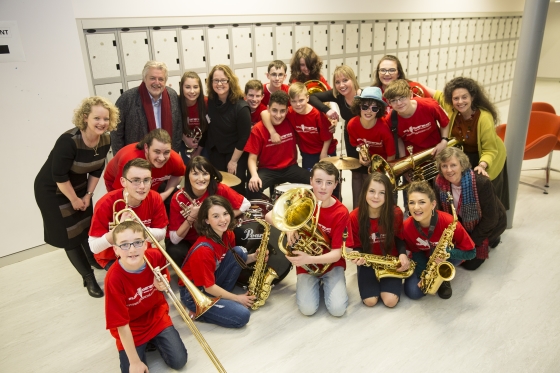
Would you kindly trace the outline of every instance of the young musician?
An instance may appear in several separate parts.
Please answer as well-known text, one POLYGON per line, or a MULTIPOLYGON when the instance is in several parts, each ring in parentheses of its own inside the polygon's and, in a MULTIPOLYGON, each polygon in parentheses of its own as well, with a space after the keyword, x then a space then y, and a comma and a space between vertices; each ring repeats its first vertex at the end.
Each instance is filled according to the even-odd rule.
MULTIPOLYGON (((161 196, 149 188, 152 181, 150 163, 144 159, 136 158, 125 164, 120 181, 123 188, 109 192, 99 199, 95 207, 89 234, 89 242, 91 250, 100 266, 108 270, 116 259, 114 252, 111 247, 114 243, 110 223, 114 221, 113 211, 117 212, 127 207, 131 208, 158 241, 164 240, 168 221, 161 196)), ((128 213, 124 213, 119 220, 123 221, 130 217, 128 213)))
MULTIPOLYGON (((241 328, 248 323, 250 316, 249 309, 257 298, 247 292, 242 294, 235 294, 231 292, 242 269, 238 260, 246 264, 253 263, 256 259, 257 253, 248 254, 246 249, 240 246, 235 246, 233 210, 230 204, 224 197, 215 195, 205 199, 201 206, 195 223, 199 236, 189 252, 182 267, 184 274, 198 287, 205 293, 213 297, 222 297, 219 301, 201 316, 197 320, 230 328, 241 328)), ((181 281, 179 281, 181 300, 191 312, 196 312, 196 305, 190 294, 181 281)))
MULTIPOLYGON (((346 266, 345 260, 341 255, 341 250, 343 243, 343 234, 346 229, 349 233, 345 244, 350 247, 354 247, 349 220, 349 213, 345 206, 332 195, 339 178, 339 172, 333 164, 322 160, 314 166, 311 172, 311 184, 313 188, 313 193, 318 201, 322 202, 319 214, 318 229, 330 240, 330 249, 317 256, 313 256, 298 250, 293 251, 294 256, 287 256, 288 260, 296 266, 297 276, 296 299, 298 307, 301 313, 308 316, 315 314, 319 308, 321 283, 323 287, 325 304, 330 314, 339 317, 345 313, 348 303, 348 298, 344 273, 346 266), (321 276, 310 275, 302 266, 312 264, 330 264, 330 268, 321 276)), ((288 245, 293 245, 299 236, 297 232, 287 232, 288 240, 288 245)), ((266 217, 268 222, 271 223, 271 212, 266 217)))
POLYGON ((265 83, 263 89, 263 97, 262 104, 268 107, 271 94, 279 90, 281 90, 288 93, 289 85, 283 84, 287 76, 287 66, 283 61, 279 60, 273 60, 268 66, 268 71, 266 75, 269 80, 269 83, 265 83))
MULTIPOLYGON (((436 210, 437 203, 434 192, 426 181, 411 183, 408 189, 408 205, 411 216, 403 224, 403 238, 408 250, 412 252, 412 258, 416 263, 415 273, 405 280, 404 286, 405 294, 412 299, 419 299, 425 295, 419 287, 421 273, 425 268, 434 248, 438 245, 443 232, 453 221, 452 215, 436 210)), ((459 221, 457 222, 452 241, 454 248, 448 251, 450 255, 448 261, 455 265, 459 264, 464 260, 469 260, 475 258, 475 245, 459 221)), ((444 281, 438 290, 438 295, 443 299, 449 299, 453 293, 449 281, 444 281)))
POLYGON ((207 108, 207 98, 204 94, 204 88, 201 79, 197 73, 192 71, 188 71, 183 74, 180 83, 180 93, 179 98, 182 115, 183 131, 181 149, 180 153, 186 166, 189 159, 201 154, 203 148, 199 144, 200 139, 197 140, 194 135, 199 132, 205 137, 208 127, 208 122, 206 118, 207 108), (194 149, 189 155, 185 152, 190 149, 194 149))
MULTIPOLYGON (((402 239, 403 214, 401 209, 394 204, 393 193, 393 186, 386 175, 373 171, 366 179, 360 194, 357 208, 350 213, 350 224, 352 228, 352 235, 354 243, 352 247, 359 252, 382 256, 389 255, 400 258, 401 266, 396 271, 404 273, 410 266, 410 262, 407 256, 405 244, 402 239)), ((369 307, 375 306, 380 298, 385 306, 391 308, 396 306, 400 298, 402 287, 402 279, 394 277, 386 277, 378 280, 372 267, 364 267, 365 258, 351 260, 357 265, 358 287, 363 304, 369 307)))
POLYGON ((262 104, 263 96, 263 87, 262 83, 258 80, 251 80, 246 83, 245 88, 245 100, 249 105, 251 112, 251 121, 253 126, 261 120, 261 112, 266 109, 266 105, 262 104))
POLYGON ((321 70, 323 63, 320 57, 309 47, 302 47, 294 54, 290 63, 291 75, 289 81, 292 83, 299 82, 304 83, 310 80, 320 80, 329 90, 331 88, 326 80, 321 74, 321 70))
MULTIPOLYGON (((114 338, 119 352, 120 366, 123 373, 148 371, 145 352, 148 342, 153 343, 160 352, 162 358, 170 368, 179 370, 186 364, 188 355, 184 345, 169 315, 169 306, 162 293, 166 288, 163 282, 158 281, 146 262, 146 258, 153 267, 164 267, 167 262, 164 257, 158 250, 148 249, 146 234, 140 224, 134 221, 124 221, 112 231, 113 251, 118 260, 116 264, 109 269, 105 278, 105 288, 106 294, 105 303, 106 327, 114 338)), ((170 279, 168 270, 164 269, 162 273, 168 280, 170 279)))

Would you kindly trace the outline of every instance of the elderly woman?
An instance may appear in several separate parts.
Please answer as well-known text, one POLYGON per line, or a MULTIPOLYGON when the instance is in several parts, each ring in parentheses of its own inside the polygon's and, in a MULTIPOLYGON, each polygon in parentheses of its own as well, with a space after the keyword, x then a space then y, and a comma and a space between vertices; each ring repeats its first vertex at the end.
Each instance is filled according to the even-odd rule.
POLYGON ((62 134, 58 139, 48 158, 36 177, 34 185, 35 197, 43 218, 45 242, 55 247, 64 248, 69 260, 83 278, 83 283, 91 297, 102 297, 103 293, 96 281, 90 263, 95 263, 88 244, 88 232, 93 213, 92 196, 104 168, 106 156, 110 147, 110 137, 109 132, 115 129, 119 120, 119 110, 104 98, 95 96, 85 99, 75 111, 73 121, 75 127, 62 134))
POLYGON ((505 208, 495 194, 493 186, 488 177, 473 171, 466 154, 458 148, 450 147, 445 149, 436 156, 436 162, 439 172, 435 182, 436 194, 441 210, 451 214, 451 206, 447 199, 447 193, 451 193, 456 211, 462 224, 475 244, 476 252, 476 257, 462 263, 463 267, 470 270, 476 270, 488 257, 488 248, 490 244, 494 248, 499 242, 500 236, 506 228, 507 221, 505 208))

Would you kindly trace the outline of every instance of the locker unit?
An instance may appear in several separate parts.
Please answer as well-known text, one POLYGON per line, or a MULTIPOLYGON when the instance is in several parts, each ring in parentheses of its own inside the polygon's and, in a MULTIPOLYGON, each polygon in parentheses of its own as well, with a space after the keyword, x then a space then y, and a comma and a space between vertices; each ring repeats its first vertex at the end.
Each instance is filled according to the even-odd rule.
POLYGON ((431 36, 430 41, 432 46, 436 46, 441 44, 442 28, 442 21, 437 19, 434 19, 431 23, 431 36))
POLYGON ((409 57, 409 53, 406 51, 402 51, 397 54, 397 57, 400 61, 403 69, 405 73, 405 75, 408 75, 408 69, 409 57))
POLYGON ((408 69, 407 76, 414 76, 418 75, 419 61, 419 51, 413 51, 409 53, 408 65, 408 69))
POLYGON ((183 61, 183 68, 186 70, 207 68, 206 67, 205 38, 203 29, 189 29, 191 28, 181 30, 182 53, 183 61))
MULTIPOLYGON (((373 51, 381 51, 385 49, 386 41, 386 23, 375 23, 375 25, 373 28, 373 51)), ((362 24, 360 28, 360 53, 368 50, 371 48, 371 24, 369 24, 370 28, 368 28, 368 24, 362 24), (367 38, 369 37, 370 41, 368 44, 367 42, 367 38)))
POLYGON ((444 45, 449 44, 450 40, 451 30, 451 20, 443 20, 441 24, 441 29, 440 44, 444 45))
POLYGON ((163 62, 167 65, 169 72, 180 72, 180 63, 178 54, 177 37, 177 32, 174 28, 169 30, 155 30, 151 32, 153 43, 152 45, 153 51, 152 55, 155 60, 163 62))
MULTIPOLYGON (((256 62, 264 62, 268 64, 273 58, 274 55, 273 50, 273 34, 271 26, 262 26, 256 25, 254 29, 255 37, 255 46, 256 62)), ((304 45, 309 47, 309 44, 304 45)))
POLYGON ((216 27, 214 28, 209 28, 207 32, 208 32, 209 57, 210 66, 214 66, 220 64, 226 65, 230 66, 230 50, 228 28, 222 27, 216 27))
MULTIPOLYGON (((348 66, 354 70, 355 74, 358 70, 358 57, 348 57, 344 59, 344 65, 348 66)), ((332 76, 332 72, 333 72, 336 66, 338 66, 338 64, 336 65, 332 65, 331 68, 330 72, 329 77, 332 76)))
POLYGON ((404 49, 408 47, 409 46, 410 30, 410 22, 408 21, 401 21, 398 25, 398 48, 400 49, 404 49))
POLYGON ((150 59, 148 35, 147 31, 140 31, 136 32, 119 32, 123 53, 124 65, 126 69, 126 76, 137 75, 141 75, 144 65, 150 59))
POLYGON ((429 64, 428 69, 430 73, 436 72, 440 69, 438 68, 439 56, 439 49, 437 48, 432 48, 429 53, 429 64))
POLYGON ((470 19, 468 22, 468 28, 466 41, 469 42, 474 42, 476 38, 477 34, 477 20, 475 19, 470 19))
POLYGON ((483 40, 484 28, 486 23, 486 19, 479 19, 476 24, 476 28, 474 41, 476 42, 480 42, 483 40))
POLYGON ((345 53, 358 53, 359 43, 359 25, 351 23, 345 25, 344 33, 345 37, 344 47, 345 53))
POLYGON ((344 54, 344 24, 331 24, 329 28, 330 53, 329 54, 333 55, 344 54))
POLYGON ((295 49, 293 50, 298 50, 298 49, 306 46, 309 47, 311 46, 311 26, 309 25, 296 25, 295 28, 295 49))
POLYGON ((494 18, 492 21, 491 26, 491 30, 489 40, 496 40, 498 36, 498 32, 500 19, 498 18, 494 18))
POLYGON ((469 40, 469 20, 464 19, 459 21, 459 31, 458 42, 460 43, 464 43, 473 40, 469 40))
POLYGON ((418 73, 421 74, 425 74, 428 72, 429 66, 430 61, 429 50, 425 49, 426 50, 420 50, 419 53, 419 62, 418 73))
POLYGON ((373 80, 373 74, 372 72, 373 68, 372 64, 372 60, 370 56, 361 56, 359 60, 359 67, 358 71, 356 71, 359 84, 364 83, 372 82, 373 80))
POLYGON ((244 68, 240 69, 235 69, 234 72, 238 79, 240 88, 244 91, 246 83, 250 80, 253 79, 253 68, 244 68))
POLYGON ((484 20, 483 35, 482 39, 483 41, 487 41, 490 40, 491 36, 492 25, 493 19, 489 18, 488 18, 484 20))
MULTIPOLYGON (((264 83, 269 81, 266 75, 268 72, 268 65, 264 65, 262 66, 258 66, 256 69, 256 74, 254 77, 254 79, 258 79, 262 81, 264 83)), ((289 72, 288 73, 288 78, 286 78, 286 82, 289 77, 289 72)), ((289 71, 289 66, 288 65, 288 69, 289 71)))
POLYGON ((393 50, 397 49, 398 45, 398 22, 389 20, 387 24, 386 25, 386 50, 393 50))
POLYGON ((87 34, 86 37, 87 45, 89 53, 89 59, 93 77, 95 79, 109 78, 116 77, 120 77, 120 66, 117 53, 116 42, 114 33, 108 33, 106 34, 87 34))
POLYGON ((295 50, 293 50, 293 33, 291 25, 282 25, 280 26, 276 26, 275 30, 276 46, 276 59, 283 60, 290 60, 295 50))
POLYGON ((438 87, 438 76, 435 74, 430 74, 428 78, 428 86, 431 87, 438 87))
POLYGON ((447 63, 448 55, 448 49, 450 48, 444 47, 439 49, 438 69, 444 70, 448 69, 447 63))
POLYGON ((318 56, 326 56, 328 53, 328 26, 325 24, 314 24, 312 28, 312 48, 318 56))
POLYGON ((410 37, 409 44, 410 48, 417 48, 420 46, 421 40, 422 27, 422 23, 419 19, 410 23, 410 37))
POLYGON ((104 97, 114 104, 120 95, 124 92, 122 88, 122 83, 111 83, 109 84, 103 84, 95 86, 95 94, 98 96, 104 97))
MULTIPOLYGON (((454 19, 451 22, 449 39, 449 43, 452 44, 456 44, 459 42, 459 38, 460 20, 454 19)), ((464 39, 463 41, 460 42, 464 42, 464 39)))
POLYGON ((432 28, 431 21, 427 20, 423 20, 425 21, 422 21, 421 32, 421 41, 420 45, 423 47, 426 47, 430 45, 431 35, 431 30, 432 28))
POLYGON ((251 27, 232 27, 232 38, 233 64, 243 64, 252 63, 253 58, 252 41, 252 32, 251 27))

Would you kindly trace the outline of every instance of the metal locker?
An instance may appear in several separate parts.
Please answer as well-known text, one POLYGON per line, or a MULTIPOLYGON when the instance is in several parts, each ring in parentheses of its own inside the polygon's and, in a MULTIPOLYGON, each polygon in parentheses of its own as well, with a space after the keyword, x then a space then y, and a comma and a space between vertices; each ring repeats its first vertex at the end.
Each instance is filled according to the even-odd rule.
POLYGON ((501 18, 499 21, 498 28, 497 37, 498 41, 499 39, 503 39, 504 37, 505 28, 506 20, 505 18, 501 18))
POLYGON ((448 81, 452 79, 450 79, 448 78, 446 73, 441 73, 437 75, 437 86, 433 86, 433 87, 437 87, 440 89, 444 89, 445 86, 448 81))
POLYGON ((436 46, 440 44, 441 35, 442 29, 442 21, 440 20, 434 19, 431 23, 431 36, 430 40, 432 46, 436 46))
POLYGON ((501 62, 499 66, 499 70, 497 75, 498 81, 503 81, 505 78, 506 67, 506 63, 505 62, 501 62))
MULTIPOLYGON (((386 23, 375 23, 373 27, 373 51, 376 52, 384 51, 386 44, 386 23)), ((372 28, 372 24, 361 24, 360 31, 360 52, 366 52, 371 50, 372 28)))
POLYGON ((430 73, 437 72, 439 69, 438 63, 439 61, 439 48, 431 48, 429 56, 430 56, 429 61, 429 69, 430 73))
POLYGON ((328 81, 330 81, 333 73, 337 66, 346 65, 350 66, 356 73, 356 69, 354 65, 348 65, 344 59, 342 58, 338 58, 334 59, 330 59, 329 63, 327 65, 326 63, 322 66, 328 65, 328 68, 323 75, 327 80, 328 81))
POLYGON ((142 80, 135 80, 131 81, 128 81, 127 84, 128 89, 134 88, 140 86, 142 82, 142 80))
POLYGON ((465 76, 463 74, 463 70, 461 69, 457 69, 459 70, 453 70, 455 71, 448 73, 453 75, 450 76, 448 75, 449 80, 453 79, 453 78, 465 76))
POLYGON ((219 64, 230 65, 230 55, 229 38, 228 29, 224 27, 218 28, 210 28, 207 30, 208 36, 208 44, 210 68, 214 66, 219 64))
MULTIPOLYGON (((455 20, 455 19, 451 21, 451 23, 449 41, 450 44, 456 44, 459 42, 459 38, 460 20, 455 20)), ((463 42, 465 41, 460 41, 463 42)))
POLYGON ((469 20, 465 19, 460 20, 459 32, 458 43, 463 43, 467 42, 469 32, 468 28, 469 24, 469 20))
POLYGON ((430 60, 429 54, 429 50, 425 49, 426 50, 420 50, 419 53, 419 62, 418 73, 421 74, 426 74, 428 71, 428 67, 430 60))
POLYGON ((456 68, 457 52, 457 47, 455 46, 451 47, 449 47, 447 69, 454 69, 456 68))
POLYGON ((386 25, 386 50, 392 50, 397 49, 398 37, 398 22, 394 22, 388 21, 386 25))
POLYGON ((512 62, 506 62, 504 77, 504 80, 508 80, 511 79, 512 75, 512 62))
MULTIPOLYGON (((206 57, 204 35, 204 29, 189 29, 191 28, 181 30, 182 51, 183 57, 183 66, 186 71, 193 69, 206 68, 206 57)), ((127 65, 127 71, 128 69, 128 63, 127 65)))
POLYGON ((428 77, 425 75, 423 76, 418 77, 417 82, 425 86, 429 85, 428 84, 428 77))
POLYGON ((207 88, 207 73, 205 72, 201 72, 203 73, 197 73, 199 76, 204 87, 205 92, 207 91, 206 86, 207 88))
POLYGON ((231 32, 232 34, 233 63, 236 64, 241 64, 252 63, 253 59, 252 34, 251 27, 233 27, 231 32))
POLYGON ((121 94, 122 87, 122 83, 112 83, 110 84, 103 84, 94 86, 96 95, 103 97, 107 99, 114 104, 118 98, 121 94))
POLYGON ((294 52, 300 48, 305 47, 311 47, 311 27, 308 25, 296 25, 295 28, 295 48, 294 52))
POLYGON ((471 66, 473 62, 474 53, 473 49, 473 45, 469 45, 465 46, 465 52, 464 65, 467 66, 471 66))
POLYGON ((493 73, 491 79, 492 82, 495 83, 503 81, 501 80, 499 76, 501 63, 495 63, 493 66, 493 73))
POLYGON ((481 45, 480 64, 485 64, 487 61, 488 56, 488 52, 489 44, 488 43, 484 43, 481 45))
POLYGON ((253 68, 244 68, 240 69, 235 69, 234 73, 237 77, 239 81, 239 85, 241 89, 241 90, 245 91, 245 86, 248 81, 252 79, 253 79, 253 68))
POLYGON ((140 31, 136 32, 121 32, 120 35, 125 71, 127 76, 137 75, 141 75, 145 63, 150 60, 148 41, 148 36, 146 31, 140 31))
MULTIPOLYGON (((344 65, 351 67, 355 74, 358 70, 358 57, 346 57, 344 60, 344 65)), ((332 73, 337 65, 332 65, 331 67, 330 74, 331 72, 330 76, 332 76, 332 73)))
MULTIPOLYGON (((518 18, 518 22, 516 38, 519 38, 521 34, 522 18, 520 18, 522 17, 518 18)), ((508 97, 509 99, 509 96, 508 97)))
POLYGON ((328 27, 330 28, 329 34, 330 40, 330 48, 329 55, 335 55, 344 54, 344 24, 332 24, 328 27))
POLYGON ((402 21, 399 23, 398 32, 398 47, 399 49, 408 48, 409 44, 410 34, 410 22, 408 21, 402 21))
POLYGON ((325 24, 315 24, 312 28, 313 45, 312 47, 316 54, 321 56, 325 56, 329 54, 328 47, 328 26, 325 24))
POLYGON ((504 34, 504 38, 507 39, 511 37, 512 21, 514 20, 511 18, 507 18, 505 24, 504 34))
POLYGON ((283 60, 289 60, 295 52, 293 47, 292 25, 283 25, 281 26, 276 26, 275 32, 276 40, 276 59, 283 60))
POLYGON ((377 74, 377 66, 378 66, 381 59, 384 55, 385 54, 375 54, 373 58, 372 69, 372 82, 375 77, 375 74, 377 74))
POLYGON ((480 85, 484 86, 485 84, 485 76, 486 66, 480 66, 478 70, 478 76, 477 80, 480 85))
POLYGON ((358 53, 359 31, 359 24, 346 24, 344 33, 345 35, 345 42, 344 47, 345 53, 358 53))
POLYGON ((481 42, 483 39, 484 35, 485 19, 480 19, 478 20, 477 20, 475 37, 475 41, 477 42, 481 42))
POLYGON ((470 76, 473 80, 478 81, 479 68, 477 67, 475 67, 471 69, 471 76, 470 76))
MULTIPOLYGON (((431 38, 432 22, 428 20, 424 20, 423 22, 422 20, 421 33, 421 45, 422 47, 429 46, 431 38)), ((431 45, 435 45, 437 44, 433 44, 431 45)))
POLYGON ((473 46, 472 55, 472 63, 473 65, 477 65, 481 63, 480 59, 481 55, 481 50, 482 46, 481 44, 477 44, 473 46))
POLYGON ((441 29, 440 44, 444 45, 449 44, 450 40, 451 28, 451 20, 443 20, 441 24, 441 29))
POLYGON ((456 63, 456 67, 462 67, 464 66, 465 58, 465 46, 459 46, 457 49, 457 56, 456 63))
MULTIPOLYGON (((273 51, 273 42, 272 27, 268 26, 258 26, 256 25, 254 29, 255 37, 255 42, 256 62, 266 62, 267 64, 273 60, 274 60, 273 51)), ((311 46, 307 44, 301 46, 311 46)), ((309 32, 309 27, 307 27, 307 28, 309 32)))
POLYGON ((491 36, 492 24, 493 19, 489 18, 488 18, 484 20, 483 35, 483 36, 482 40, 486 41, 490 40, 491 36))
POLYGON ((486 66, 484 80, 486 85, 492 82, 493 65, 488 65, 490 66, 486 66))
POLYGON ((408 51, 400 51, 402 52, 398 52, 397 57, 401 63, 403 69, 405 73, 405 75, 409 75, 408 74, 409 54, 408 51))
POLYGON ((86 34, 86 39, 88 48, 89 56, 93 79, 98 79, 116 77, 120 77, 120 67, 117 53, 116 42, 114 33, 100 34, 86 34))
POLYGON ((500 19, 498 18, 494 18, 493 20, 492 18, 491 29, 489 40, 496 40, 497 38, 499 26, 500 19))
POLYGON ((495 84, 491 86, 489 90, 489 99, 492 103, 493 102, 497 101, 496 94, 496 88, 497 88, 495 84))
POLYGON ((466 41, 469 42, 474 42, 476 38, 477 32, 477 20, 475 19, 472 19, 468 20, 468 28, 466 41))
MULTIPOLYGON (((323 64, 321 70, 321 74, 327 81, 327 83, 330 79, 329 71, 331 64, 329 60, 323 60, 323 64)), ((335 64, 336 64, 338 60, 343 60, 341 59, 336 59, 333 65, 333 69, 332 70, 334 71, 335 64)))
POLYGON ((170 30, 160 30, 152 31, 152 38, 153 58, 157 61, 164 62, 167 66, 169 72, 174 71, 180 71, 178 51, 177 34, 175 29, 170 30))
POLYGON ((420 21, 414 21, 410 23, 410 47, 413 48, 417 48, 420 46, 422 29, 422 22, 420 21))
POLYGON ((180 85, 181 75, 169 75, 168 78, 166 85, 167 86, 174 89, 178 94, 180 90, 180 85))
POLYGON ((512 95, 513 86, 513 82, 509 81, 511 82, 508 82, 507 95, 506 99, 510 99, 512 95))
POLYGON ((464 69, 462 73, 464 77, 467 77, 472 78, 472 69, 468 68, 466 69, 464 69))
POLYGON ((513 59, 512 63, 510 79, 512 79, 515 73, 515 71, 516 61, 514 60, 513 59))
MULTIPOLYGON (((264 83, 268 83, 270 81, 269 80, 266 75, 268 72, 268 65, 263 65, 265 66, 258 66, 256 69, 256 74, 254 78, 255 79, 257 79, 264 83)), ((289 65, 288 67, 288 71, 287 73, 289 79, 289 65)), ((287 78, 285 81, 286 84, 287 80, 287 78)))
POLYGON ((496 47, 496 43, 494 42, 490 43, 489 42, 487 58, 487 63, 491 63, 495 60, 496 54, 496 50, 495 52, 496 47))
POLYGON ((512 59, 516 58, 517 54, 516 52, 517 52, 518 41, 511 41, 509 46, 507 59, 512 59))
POLYGON ((492 61, 496 62, 500 61, 502 58, 502 47, 504 43, 500 41, 499 40, 496 44, 494 52, 494 60, 492 61))
POLYGON ((409 53, 408 64, 408 69, 407 78, 410 74, 410 76, 415 76, 418 74, 419 62, 419 51, 415 50, 417 51, 412 51, 409 53))
POLYGON ((510 38, 515 38, 517 35, 517 31, 518 23, 519 19, 517 17, 512 19, 510 35, 510 38))
POLYGON ((443 47, 439 49, 438 58, 438 68, 441 70, 447 70, 448 66, 447 67, 448 51, 449 47, 443 47))
POLYGON ((438 84, 438 75, 434 74, 430 74, 428 77, 428 86, 434 88, 439 87, 438 84))
POLYGON ((519 41, 517 41, 519 40, 515 41, 515 48, 514 46, 513 52, 512 59, 515 59, 517 57, 519 45, 519 41))
POLYGON ((369 84, 372 82, 374 77, 372 71, 372 61, 370 56, 361 56, 359 60, 359 68, 357 72, 358 81, 361 85, 362 83, 369 84))
POLYGON ((496 86, 496 91, 495 96, 496 94, 495 101, 502 101, 503 85, 503 83, 499 82, 496 86))

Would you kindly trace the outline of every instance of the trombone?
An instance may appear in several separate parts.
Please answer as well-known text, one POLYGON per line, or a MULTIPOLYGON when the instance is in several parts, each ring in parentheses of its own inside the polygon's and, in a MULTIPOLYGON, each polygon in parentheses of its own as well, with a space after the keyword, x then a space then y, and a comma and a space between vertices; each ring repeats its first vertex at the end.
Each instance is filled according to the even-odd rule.
POLYGON ((203 294, 187 277, 182 271, 180 267, 174 262, 137 215, 134 210, 129 207, 125 195, 125 200, 119 200, 115 202, 114 206, 120 201, 125 203, 125 208, 118 212, 113 211, 114 217, 113 226, 120 224, 120 218, 124 213, 128 213, 132 215, 132 219, 137 221, 142 227, 153 244, 157 247, 168 263, 164 268, 156 267, 154 268, 144 255, 144 259, 158 281, 163 282, 166 288, 165 292, 171 300, 179 313, 218 371, 225 373, 226 371, 198 329, 185 308, 172 290, 171 286, 166 277, 162 275, 161 270, 170 265, 182 281, 193 298, 196 305, 196 313, 194 317, 196 319, 216 303, 221 297, 210 298, 203 294))

